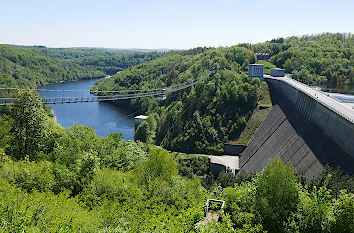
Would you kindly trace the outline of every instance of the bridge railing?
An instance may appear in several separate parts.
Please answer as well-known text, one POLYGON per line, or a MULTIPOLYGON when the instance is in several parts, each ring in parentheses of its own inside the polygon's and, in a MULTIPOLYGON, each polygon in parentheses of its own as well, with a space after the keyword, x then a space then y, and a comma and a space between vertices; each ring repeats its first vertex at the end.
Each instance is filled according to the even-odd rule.
MULTIPOLYGON (((180 90, 184 89, 197 84, 201 82, 208 77, 214 73, 214 71, 209 71, 209 73, 205 75, 201 78, 194 81, 190 83, 186 83, 180 84, 176 87, 170 87, 153 89, 143 90, 124 90, 112 91, 78 90, 61 90, 39 89, 30 89, 32 90, 44 92, 46 91, 53 92, 88 92, 92 94, 92 96, 66 97, 42 97, 42 103, 47 104, 56 104, 86 102, 98 102, 118 100, 131 99, 138 98, 151 97, 156 96, 165 97, 167 93, 171 93, 180 90), (99 93, 105 93, 109 95, 99 95, 99 93)), ((16 99, 17 98, 0 98, 0 106, 4 106, 13 105, 16 99)), ((15 88, 0 88, 5 90, 20 90, 15 88)))
POLYGON ((0 106, 9 106, 13 105, 14 101, 15 103, 16 98, 0 98, 0 106))

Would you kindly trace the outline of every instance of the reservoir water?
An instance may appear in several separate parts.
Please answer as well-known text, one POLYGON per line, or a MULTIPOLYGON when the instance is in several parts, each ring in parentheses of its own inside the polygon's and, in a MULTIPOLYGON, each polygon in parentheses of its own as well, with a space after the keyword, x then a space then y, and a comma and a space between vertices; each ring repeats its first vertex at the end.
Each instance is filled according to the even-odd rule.
MULTIPOLYGON (((87 103, 76 103, 52 104, 51 106, 56 116, 57 122, 64 127, 70 127, 77 123, 81 125, 89 126, 93 128, 98 136, 106 136, 111 133, 117 132, 122 133, 126 141, 134 139, 134 116, 128 110, 117 107, 107 102, 89 102, 87 103)), ((41 89, 62 90, 89 90, 90 88, 98 79, 93 79, 91 80, 85 80, 74 82, 66 82, 46 85, 41 87, 41 89)), ((64 97, 62 96, 68 97, 91 96, 90 92, 80 92, 42 91, 38 91, 42 97, 64 97)))

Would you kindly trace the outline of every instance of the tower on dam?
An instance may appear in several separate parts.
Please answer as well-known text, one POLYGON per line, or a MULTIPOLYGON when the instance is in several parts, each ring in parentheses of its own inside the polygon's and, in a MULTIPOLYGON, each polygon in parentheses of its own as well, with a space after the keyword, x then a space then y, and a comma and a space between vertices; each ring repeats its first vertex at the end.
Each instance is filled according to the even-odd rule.
POLYGON ((249 77, 255 78, 254 77, 258 78, 263 81, 264 79, 264 65, 262 64, 250 64, 249 67, 249 77))

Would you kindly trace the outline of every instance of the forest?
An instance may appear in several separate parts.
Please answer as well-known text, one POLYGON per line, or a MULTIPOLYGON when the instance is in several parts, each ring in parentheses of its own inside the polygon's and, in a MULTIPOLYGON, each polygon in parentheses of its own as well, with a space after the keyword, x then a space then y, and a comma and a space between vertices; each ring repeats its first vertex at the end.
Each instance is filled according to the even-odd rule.
POLYGON ((0 87, 35 88, 48 83, 53 83, 61 81, 75 81, 83 79, 99 78, 116 73, 122 70, 141 63, 174 53, 173 51, 169 52, 140 52, 125 50, 86 49, 72 48, 46 48, 42 46, 26 46, 0 45, 0 87))
POLYGON ((251 45, 246 44, 246 47, 251 47, 254 52, 270 53, 270 62, 278 67, 286 69, 286 72, 291 74, 291 77, 307 84, 325 84, 335 86, 354 85, 354 71, 353 67, 354 59, 354 35, 343 33, 322 33, 324 34, 306 35, 299 37, 294 36, 287 38, 280 38, 265 42, 251 45))
POLYGON ((30 47, 30 49, 35 50, 40 53, 49 57, 54 58, 65 60, 81 66, 87 67, 91 67, 104 72, 108 75, 112 75, 118 72, 133 66, 141 63, 150 61, 161 57, 168 56, 177 52, 178 51, 160 52, 154 51, 140 52, 142 51, 128 50, 102 49, 98 48, 50 48, 30 47))
POLYGON ((122 139, 120 134, 112 134, 106 137, 98 137, 92 128, 78 125, 68 128, 64 128, 55 123, 45 112, 37 93, 25 90, 19 92, 17 100, 9 115, 1 115, 0 120, 0 207, 0 228, 2 232, 192 232, 351 232, 354 228, 354 196, 353 191, 354 179, 329 169, 315 180, 307 181, 293 169, 291 164, 286 164, 279 159, 271 160, 262 172, 255 174, 241 174, 236 178, 229 172, 223 172, 215 179, 197 177, 207 172, 206 163, 191 156, 179 157, 162 149, 138 142, 127 142, 122 139), (220 212, 217 208, 211 210, 220 214, 221 220, 196 228, 195 224, 204 218, 203 206, 208 198, 215 198, 225 200, 224 212, 220 212), (185 170, 189 163, 191 170, 185 170))
POLYGON ((181 55, 174 55, 138 65, 118 73, 110 79, 100 80, 91 90, 99 90, 150 89, 174 86, 187 82, 191 82, 203 76, 211 70, 215 72, 212 77, 183 91, 175 92, 167 95, 167 99, 162 101, 155 98, 134 99, 128 102, 121 101, 116 103, 135 110, 142 108, 149 117, 148 121, 142 123, 136 131, 136 139, 145 142, 154 143, 175 151, 191 153, 221 153, 223 145, 226 141, 233 140, 239 136, 258 104, 258 100, 262 98, 260 94, 261 82, 257 79, 249 78, 246 73, 249 64, 255 62, 255 55, 252 51, 245 48, 235 46, 228 48, 207 49, 201 53, 181 55))
POLYGON ((73 63, 47 57, 31 50, 12 48, 2 45, 0 45, 0 87, 34 88, 48 83, 52 83, 62 81, 73 81, 82 79, 86 79, 104 77, 105 73, 94 68, 81 66, 73 63))
POLYGON ((49 58, 60 60, 97 70, 103 72, 107 75, 113 75, 118 72, 138 64, 174 54, 179 53, 179 51, 162 51, 131 49, 118 49, 96 48, 48 48, 44 46, 29 46, 7 45, 7 47, 34 51, 49 58))

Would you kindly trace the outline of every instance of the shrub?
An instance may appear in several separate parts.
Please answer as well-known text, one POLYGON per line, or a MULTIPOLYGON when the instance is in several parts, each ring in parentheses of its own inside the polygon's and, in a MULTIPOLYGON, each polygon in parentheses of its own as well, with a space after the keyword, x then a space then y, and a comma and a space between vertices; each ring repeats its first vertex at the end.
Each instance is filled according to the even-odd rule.
POLYGON ((341 190, 339 197, 334 203, 334 207, 333 212, 335 220, 335 221, 332 228, 332 232, 353 232, 354 228, 354 194, 352 193, 347 193, 346 190, 341 190))
POLYGON ((0 177, 0 231, 3 232, 98 232, 101 220, 100 213, 86 210, 77 202, 79 201, 75 198, 69 198, 68 191, 57 195, 47 191, 41 192, 35 190, 31 193, 28 193, 10 184, 5 180, 0 177))
POLYGON ((333 207, 331 199, 331 191, 326 188, 327 182, 323 186, 318 189, 315 185, 311 193, 306 190, 300 192, 300 200, 297 212, 294 212, 289 219, 289 223, 287 225, 287 232, 302 232, 307 233, 326 232, 330 232, 331 226, 334 220, 333 215, 333 207))
POLYGON ((11 160, 7 160, 6 162, 1 163, 0 173, 0 177, 4 178, 10 182, 15 184, 20 187, 30 192, 35 189, 41 191, 52 190, 55 182, 52 163, 45 161, 41 161, 37 163, 35 162, 24 161, 20 161, 16 162, 11 160))
POLYGON ((172 176, 176 176, 178 172, 176 162, 173 157, 170 153, 162 149, 158 148, 152 148, 149 153, 146 160, 142 162, 140 166, 136 172, 142 179, 145 184, 150 180, 155 178, 159 178, 165 181, 169 181, 172 176))

